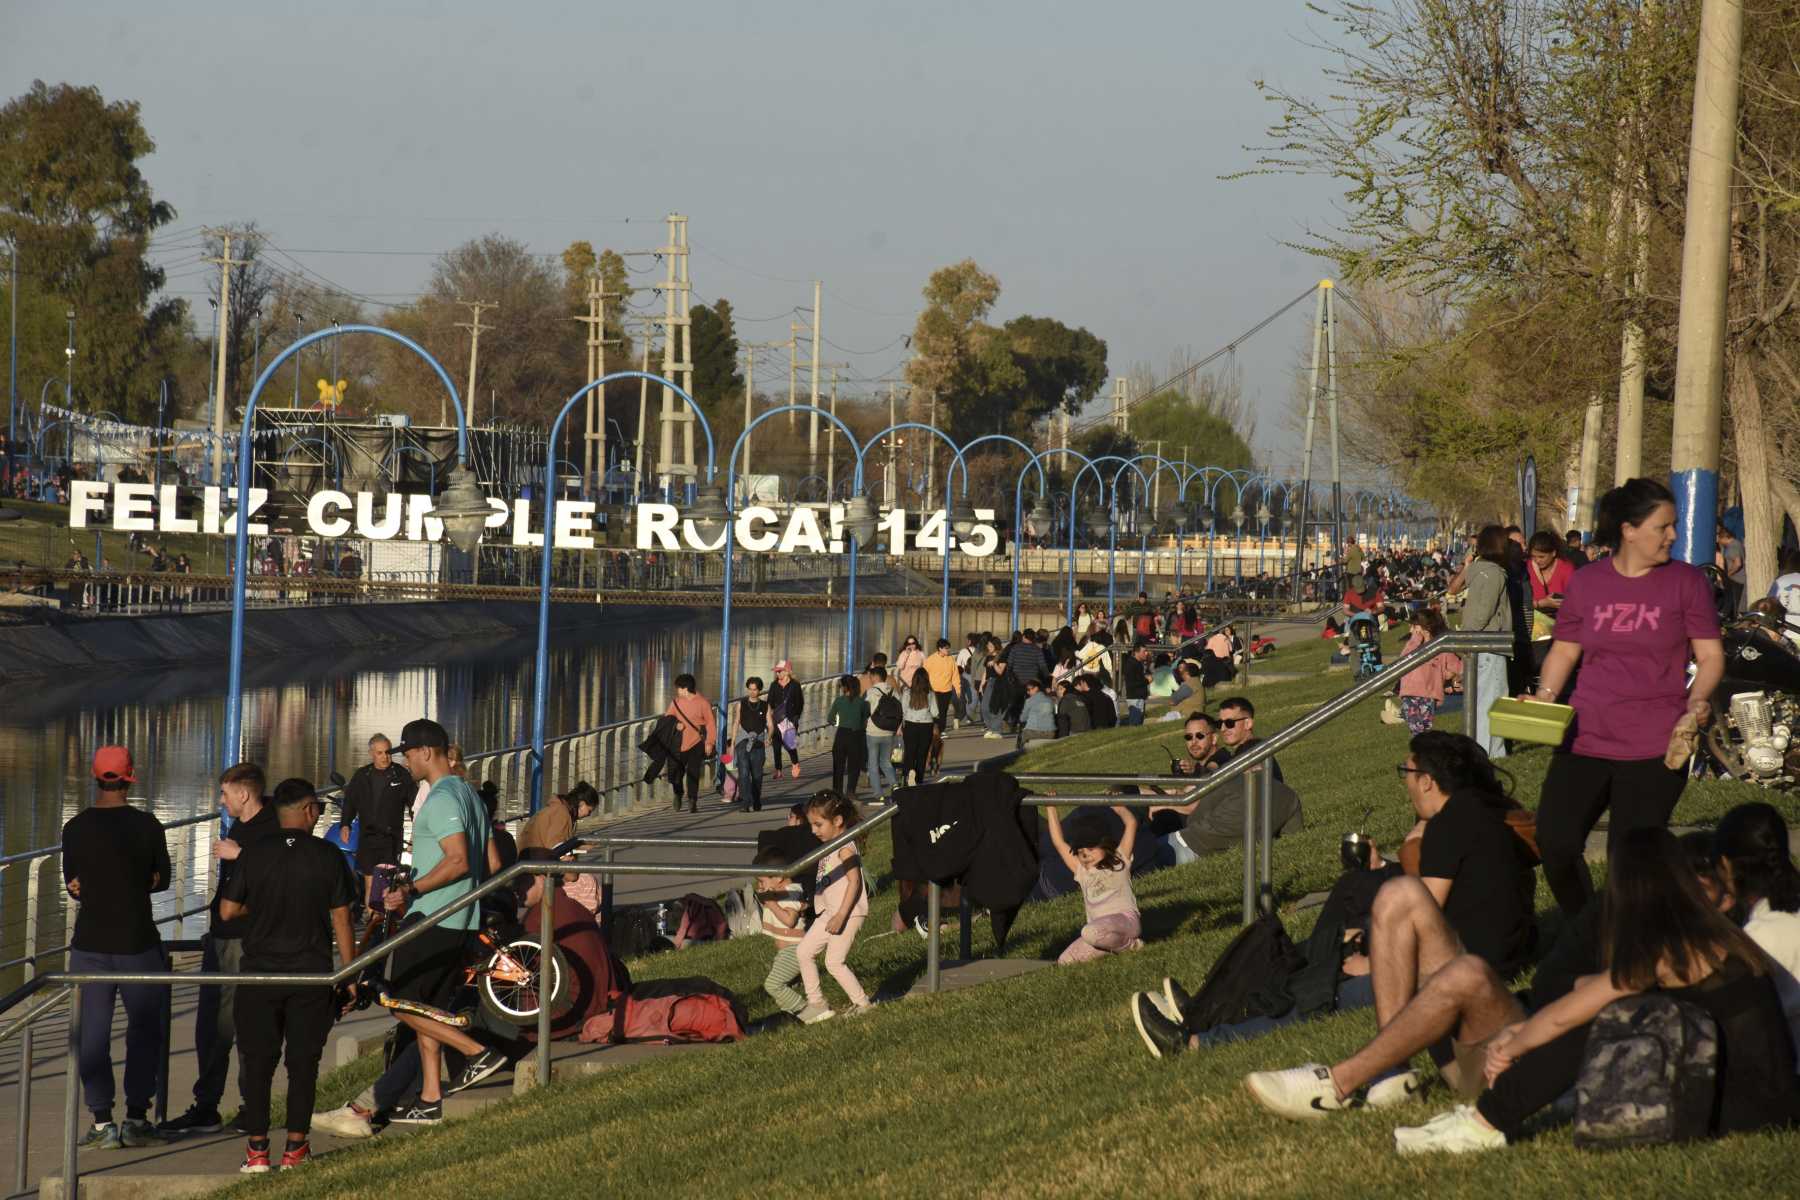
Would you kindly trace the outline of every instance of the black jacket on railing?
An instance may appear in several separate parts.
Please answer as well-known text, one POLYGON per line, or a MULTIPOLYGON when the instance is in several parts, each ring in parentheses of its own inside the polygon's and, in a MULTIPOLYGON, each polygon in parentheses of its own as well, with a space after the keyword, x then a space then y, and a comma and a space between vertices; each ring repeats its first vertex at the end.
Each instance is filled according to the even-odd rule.
MULTIPOLYGON (((1038 816, 1036 810, 1019 804, 1026 792, 1012 776, 999 772, 979 772, 966 778, 902 789, 895 793, 896 813, 893 819, 893 873, 896 880, 961 884, 972 904, 989 908, 996 942, 1002 947, 1016 913, 1030 893, 1038 874, 1038 816)), ((906 920, 924 916, 924 899, 915 901, 918 911, 901 913, 906 920)))

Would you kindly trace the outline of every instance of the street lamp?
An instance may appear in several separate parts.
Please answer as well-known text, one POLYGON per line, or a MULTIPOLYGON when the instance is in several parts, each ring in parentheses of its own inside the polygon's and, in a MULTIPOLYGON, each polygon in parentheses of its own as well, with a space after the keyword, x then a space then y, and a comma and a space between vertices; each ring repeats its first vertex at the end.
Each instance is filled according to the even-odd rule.
POLYGON ((1212 591, 1214 579, 1214 560, 1215 552, 1214 535, 1216 527, 1217 514, 1208 502, 1203 504, 1198 513, 1198 518, 1207 535, 1207 571, 1205 591, 1209 596, 1212 591))
MULTIPOLYGON (((967 499, 968 478, 967 455, 976 447, 985 443, 1002 442, 1017 447, 1036 463, 1036 459, 1030 447, 1018 439, 1004 434, 980 435, 956 451, 946 473, 945 494, 947 502, 954 496, 957 471, 962 471, 962 494, 949 508, 947 523, 961 539, 968 537, 980 521, 967 499)), ((949 602, 950 597, 949 542, 947 536, 944 543, 940 629, 940 637, 948 639, 950 635, 949 602)), ((1015 629, 1017 606, 1018 518, 1017 503, 1020 493, 1016 490, 1014 533, 1015 548, 1014 599, 1015 629)), ((1039 465, 1040 490, 1044 482, 1043 471, 1039 465)))
POLYGON ((76 312, 72 307, 67 310, 68 338, 65 351, 66 361, 66 373, 65 394, 68 407, 73 409, 72 375, 75 356, 75 332, 76 312))
MULTIPOLYGON (((959 448, 944 432, 930 425, 917 422, 906 421, 893 424, 873 434, 858 452, 853 494, 862 494, 866 454, 885 438, 890 438, 890 451, 895 444, 904 441, 898 435, 907 430, 915 430, 943 441, 952 457, 959 452, 959 448)), ((846 643, 845 650, 847 672, 855 669, 855 614, 858 554, 858 540, 853 538, 849 544, 848 591, 846 643)), ((949 532, 947 528, 944 533, 946 549, 946 563, 949 532)), ((896 497, 889 496, 889 505, 897 507, 896 497)), ((890 468, 894 456, 890 453, 890 468)), ((856 444, 852 437, 852 447, 856 444)))
MULTIPOLYGON (((261 393, 285 361, 313 342, 351 332, 368 333, 397 342, 423 359, 434 371, 450 397, 458 418, 457 466, 449 475, 446 488, 433 512, 458 548, 474 549, 491 511, 467 467, 468 436, 462 401, 445 369, 422 346, 403 335, 374 325, 349 324, 301 338, 283 350, 257 378, 244 408, 235 467, 239 517, 235 522, 232 614, 225 730, 221 744, 222 764, 228 766, 242 757, 243 667, 249 521, 242 498, 249 497, 254 454, 252 446, 254 416, 261 393)), ((540 708, 542 683, 540 670, 540 708)))

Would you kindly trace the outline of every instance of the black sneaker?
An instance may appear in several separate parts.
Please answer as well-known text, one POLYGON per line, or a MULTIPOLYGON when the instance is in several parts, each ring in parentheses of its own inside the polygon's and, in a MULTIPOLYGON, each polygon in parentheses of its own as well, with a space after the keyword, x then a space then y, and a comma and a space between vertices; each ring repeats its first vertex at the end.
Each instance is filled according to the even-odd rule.
POLYGON ((1166 1002, 1163 1012, 1170 1020, 1181 1021, 1192 997, 1171 977, 1166 977, 1163 981, 1163 996, 1166 1002))
POLYGON ((1178 1055, 1187 1048, 1187 1038, 1182 1026, 1165 1018, 1148 993, 1137 993, 1132 997, 1131 1010, 1136 1028, 1153 1057, 1160 1059, 1178 1055))
POLYGON ((434 1102, 417 1101, 410 1105, 396 1110, 390 1116, 390 1123, 412 1125, 433 1125, 443 1122, 443 1104, 441 1100, 434 1102))
POLYGON ((212 1134, 221 1132, 225 1125, 217 1109, 202 1108, 196 1103, 180 1116, 161 1122, 157 1127, 157 1132, 165 1138, 177 1138, 195 1134, 212 1134))
POLYGON ((480 1084, 507 1066, 506 1056, 497 1050, 487 1049, 469 1059, 460 1073, 444 1087, 445 1094, 452 1094, 480 1084))

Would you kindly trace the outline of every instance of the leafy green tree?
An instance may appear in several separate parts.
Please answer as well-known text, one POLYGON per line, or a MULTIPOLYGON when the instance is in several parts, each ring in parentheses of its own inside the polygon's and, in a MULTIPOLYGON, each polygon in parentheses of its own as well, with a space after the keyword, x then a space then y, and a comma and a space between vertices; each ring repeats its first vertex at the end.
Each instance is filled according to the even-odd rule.
POLYGON ((155 413, 153 393, 160 369, 179 354, 186 307, 176 300, 154 300, 165 275, 146 258, 151 233, 175 219, 174 208, 155 197, 137 164, 155 149, 134 102, 107 102, 96 88, 38 82, 0 109, 0 234, 17 246, 21 291, 21 324, 34 338, 25 346, 20 383, 62 373, 66 326, 59 310, 73 308, 77 322, 74 389, 77 405, 92 410, 109 409, 137 419, 155 413))
POLYGON ((695 397, 711 418, 724 411, 740 411, 744 382, 738 363, 739 344, 734 329, 732 306, 728 300, 722 298, 713 305, 695 305, 690 309, 695 397))

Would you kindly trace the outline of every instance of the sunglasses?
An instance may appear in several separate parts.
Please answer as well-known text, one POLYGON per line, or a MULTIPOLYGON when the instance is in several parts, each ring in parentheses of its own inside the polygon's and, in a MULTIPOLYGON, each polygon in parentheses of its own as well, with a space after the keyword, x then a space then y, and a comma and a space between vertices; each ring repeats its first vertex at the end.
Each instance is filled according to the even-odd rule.
POLYGON ((1220 727, 1227 729, 1233 728, 1237 725, 1250 719, 1246 717, 1240 717, 1238 718, 1222 718, 1219 723, 1220 727))
POLYGON ((1405 764, 1397 764, 1395 769, 1398 777, 1403 780, 1406 775, 1414 773, 1421 774, 1427 774, 1429 773, 1419 768, 1406 766, 1405 764))
POLYGON ((1187 740, 1200 740, 1211 736, 1211 731, 1202 731, 1198 732, 1185 732, 1183 737, 1187 740))

